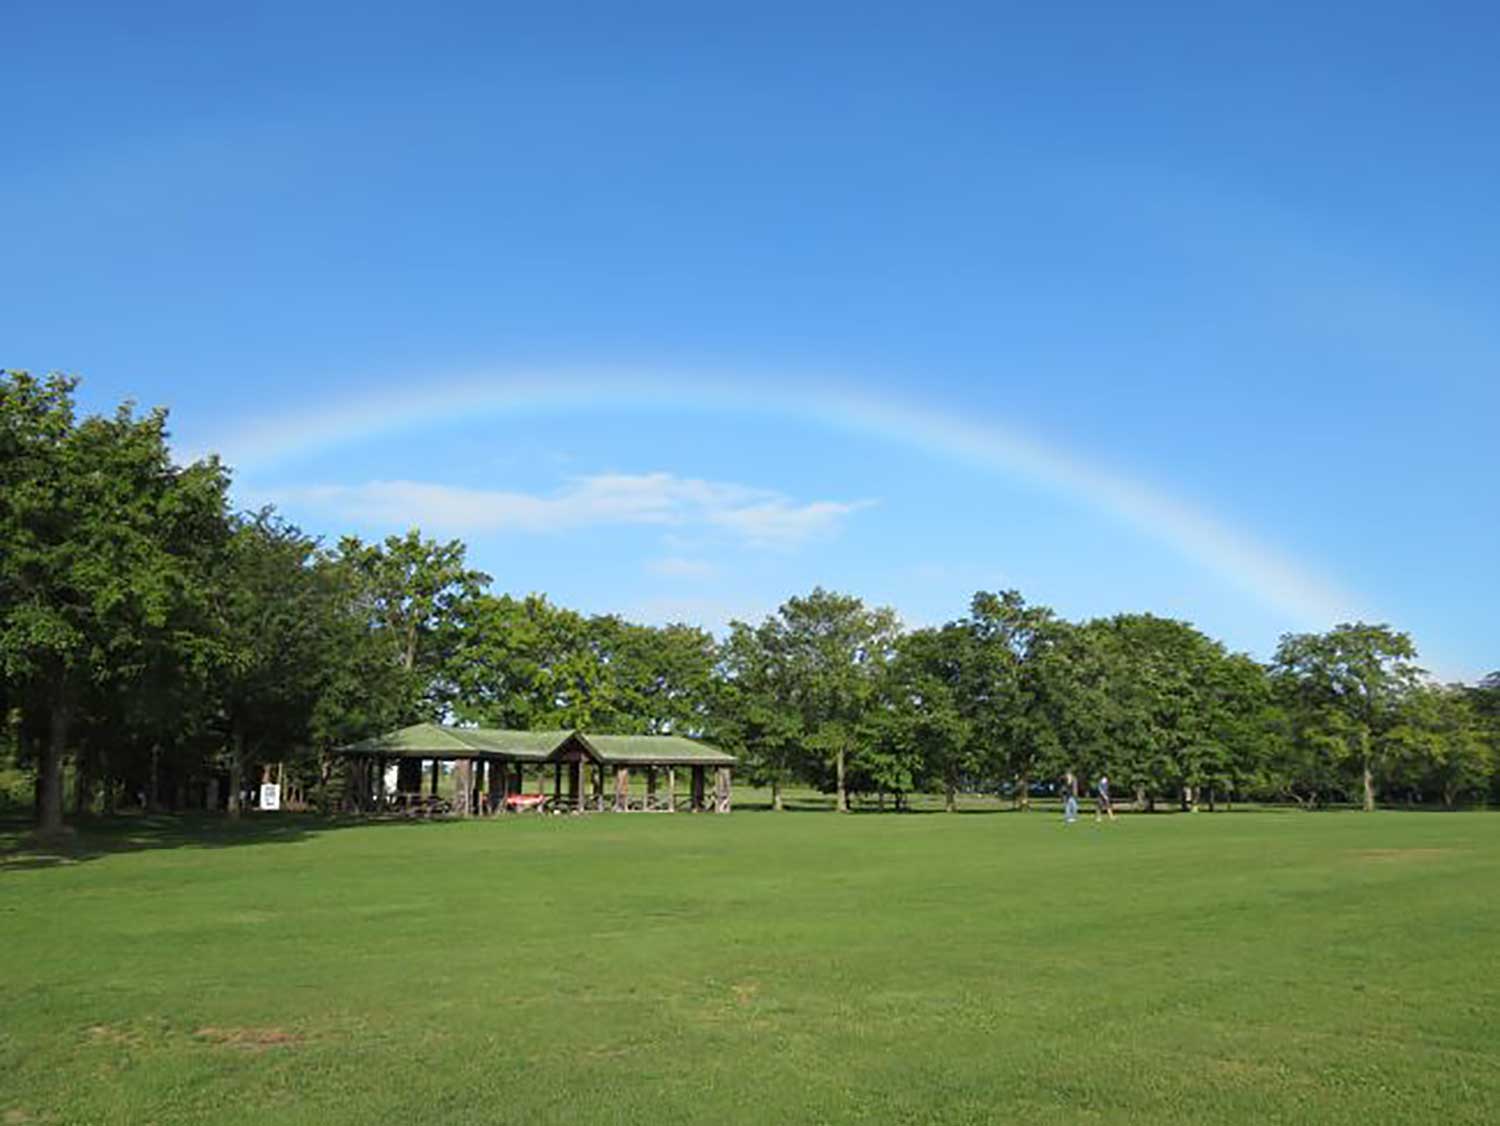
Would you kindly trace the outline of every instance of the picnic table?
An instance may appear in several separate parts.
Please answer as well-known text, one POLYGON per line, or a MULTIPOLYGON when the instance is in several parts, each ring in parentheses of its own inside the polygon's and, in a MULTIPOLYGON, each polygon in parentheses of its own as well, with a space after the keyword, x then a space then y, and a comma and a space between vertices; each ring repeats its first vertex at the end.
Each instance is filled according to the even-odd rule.
POLYGON ((433 795, 414 793, 402 793, 395 796, 395 805, 399 812, 411 817, 434 816, 451 812, 451 803, 445 798, 433 795))
POLYGON ((528 810, 543 812, 549 797, 544 793, 532 793, 530 794, 515 794, 507 795, 504 800, 504 806, 507 812, 519 812, 528 810))

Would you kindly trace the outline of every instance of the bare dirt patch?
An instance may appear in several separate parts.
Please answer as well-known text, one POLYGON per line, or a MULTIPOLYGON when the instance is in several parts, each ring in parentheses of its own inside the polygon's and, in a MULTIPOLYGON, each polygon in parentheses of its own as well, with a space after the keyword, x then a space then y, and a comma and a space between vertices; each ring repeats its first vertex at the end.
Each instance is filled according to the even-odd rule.
POLYGON ((142 1040, 141 1034, 136 1030, 103 1024, 98 1024, 84 1029, 84 1035, 91 1044, 122 1046, 137 1046, 142 1040))
POLYGON ((1456 850, 1444 848, 1410 848, 1408 849, 1373 849, 1357 850, 1352 854, 1359 859, 1377 862, 1410 862, 1439 859, 1453 854, 1456 850))
POLYGON ((197 1030, 194 1035, 200 1041, 222 1047, 255 1052, 294 1046, 302 1042, 302 1036, 283 1029, 272 1027, 256 1027, 224 1028, 209 1026, 197 1030))

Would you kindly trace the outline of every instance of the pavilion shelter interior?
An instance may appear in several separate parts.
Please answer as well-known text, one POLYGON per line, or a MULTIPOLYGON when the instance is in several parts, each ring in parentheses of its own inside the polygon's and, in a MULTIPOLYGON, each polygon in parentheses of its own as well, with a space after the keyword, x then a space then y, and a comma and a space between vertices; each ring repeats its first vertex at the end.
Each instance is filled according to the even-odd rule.
POLYGON ((730 812, 733 756, 699 741, 676 735, 603 735, 572 731, 526 731, 458 727, 423 722, 342 748, 348 763, 351 803, 356 809, 449 812, 464 816, 531 808, 559 811, 671 812, 678 810, 730 812))

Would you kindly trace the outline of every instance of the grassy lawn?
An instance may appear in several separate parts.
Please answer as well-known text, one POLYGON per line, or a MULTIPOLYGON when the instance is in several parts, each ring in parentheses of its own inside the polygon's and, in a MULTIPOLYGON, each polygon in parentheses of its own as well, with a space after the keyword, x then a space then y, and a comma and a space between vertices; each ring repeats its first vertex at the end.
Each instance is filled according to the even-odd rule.
POLYGON ((750 1122, 1491 1122, 1500 1114, 1500 816, 1255 812, 1123 817, 1117 825, 1063 827, 1055 814, 853 815, 740 811, 733 816, 523 817, 496 822, 343 826, 274 815, 235 830, 219 822, 136 821, 85 831, 67 862, 0 851, 0 1123, 750 1122))

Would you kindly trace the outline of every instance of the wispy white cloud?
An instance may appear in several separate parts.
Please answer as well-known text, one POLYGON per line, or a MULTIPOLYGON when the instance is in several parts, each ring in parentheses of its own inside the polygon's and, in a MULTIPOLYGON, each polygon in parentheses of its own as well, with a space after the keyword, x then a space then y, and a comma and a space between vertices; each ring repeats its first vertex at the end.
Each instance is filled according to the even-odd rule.
POLYGON ((764 603, 748 597, 736 600, 713 597, 684 597, 676 595, 663 595, 638 601, 625 607, 625 616, 630 620, 654 624, 663 624, 680 622, 698 625, 716 634, 723 634, 732 620, 755 622, 774 609, 775 602, 764 603))
POLYGON ((551 495, 471 488, 405 480, 378 480, 356 485, 296 486, 279 490, 272 499, 284 504, 300 504, 360 523, 403 527, 413 525, 457 534, 502 531, 543 533, 606 525, 716 528, 747 544, 767 548, 787 548, 836 531, 848 516, 873 502, 819 500, 802 503, 773 490, 659 473, 606 474, 576 478, 551 495))
POLYGON ((669 556, 648 560, 645 564, 645 569, 650 573, 666 577, 685 578, 705 578, 713 576, 717 571, 716 567, 708 561, 677 556, 669 556))

